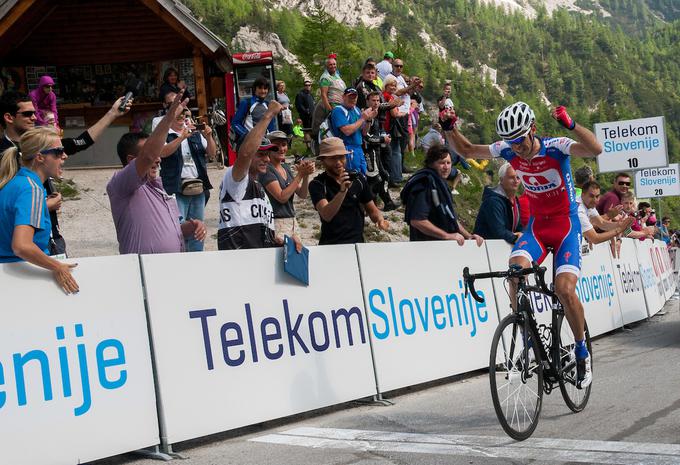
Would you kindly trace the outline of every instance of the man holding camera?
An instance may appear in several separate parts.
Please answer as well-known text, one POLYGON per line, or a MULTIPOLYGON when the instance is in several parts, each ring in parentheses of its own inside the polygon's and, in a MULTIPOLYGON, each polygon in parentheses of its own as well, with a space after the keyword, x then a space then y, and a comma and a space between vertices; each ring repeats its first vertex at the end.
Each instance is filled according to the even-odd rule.
POLYGON ((321 220, 321 236, 318 245, 363 243, 364 217, 364 211, 380 230, 388 231, 390 223, 385 220, 373 201, 372 195, 366 177, 359 172, 346 170, 346 156, 348 152, 340 138, 331 137, 321 141, 319 158, 325 170, 310 182, 309 190, 313 205, 318 212, 321 220))
MULTIPOLYGON (((214 139, 211 135, 212 129, 205 124, 197 125, 192 121, 190 109, 184 108, 180 114, 172 120, 171 125, 166 137, 166 144, 161 151, 161 177, 165 191, 170 195, 175 195, 182 219, 182 221, 191 219, 204 220, 204 208, 209 197, 209 190, 213 188, 208 177, 206 155, 213 159, 216 154, 216 145, 214 139)), ((203 242, 190 237, 186 240, 185 249, 190 252, 203 250, 203 242)), ((172 92, 166 95, 177 95, 172 92)))

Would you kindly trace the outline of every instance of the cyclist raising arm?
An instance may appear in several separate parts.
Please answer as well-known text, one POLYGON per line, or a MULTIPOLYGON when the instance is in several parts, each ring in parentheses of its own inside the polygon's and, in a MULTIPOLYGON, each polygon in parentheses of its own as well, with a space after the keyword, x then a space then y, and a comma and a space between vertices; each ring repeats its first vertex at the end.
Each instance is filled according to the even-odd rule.
MULTIPOLYGON (((592 131, 575 123, 563 106, 557 107, 552 116, 563 126, 574 134, 575 140, 566 137, 542 138, 536 136, 537 131, 534 112, 525 102, 517 102, 502 110, 496 121, 496 131, 503 140, 487 145, 472 144, 455 126, 457 118, 453 111, 444 115, 442 123, 446 138, 456 151, 466 157, 481 159, 501 157, 510 163, 520 177, 529 198, 531 217, 520 240, 515 244, 510 256, 510 264, 530 268, 532 260, 540 263, 545 259, 549 248, 553 250, 555 271, 555 291, 565 308, 566 317, 576 339, 575 352, 577 363, 577 387, 584 388, 592 382, 591 359, 584 341, 585 320, 583 307, 576 293, 576 287, 581 267, 580 245, 581 241, 581 230, 569 156, 584 157, 595 157, 603 150, 592 131)), ((516 285, 511 283, 511 302, 515 300, 516 285)))

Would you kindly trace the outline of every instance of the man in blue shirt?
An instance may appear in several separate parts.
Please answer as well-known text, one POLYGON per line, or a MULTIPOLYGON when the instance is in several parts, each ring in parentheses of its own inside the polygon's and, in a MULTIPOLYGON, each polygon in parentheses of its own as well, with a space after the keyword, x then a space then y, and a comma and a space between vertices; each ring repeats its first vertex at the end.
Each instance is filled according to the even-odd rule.
POLYGON ((343 104, 334 108, 331 113, 331 120, 332 132, 338 137, 342 139, 346 149, 350 152, 347 156, 346 170, 354 170, 366 175, 367 166, 362 147, 363 140, 362 133, 362 129, 366 121, 374 119, 377 115, 377 110, 368 108, 361 112, 357 107, 358 92, 354 87, 348 87, 343 94, 343 104))

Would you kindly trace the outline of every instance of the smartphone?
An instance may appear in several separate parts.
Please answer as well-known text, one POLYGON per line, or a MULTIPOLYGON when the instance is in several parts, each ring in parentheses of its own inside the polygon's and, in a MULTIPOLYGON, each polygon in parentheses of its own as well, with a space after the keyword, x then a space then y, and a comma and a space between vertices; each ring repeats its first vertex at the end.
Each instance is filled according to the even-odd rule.
POLYGON ((196 130, 203 131, 205 129, 206 125, 205 123, 196 123, 195 126, 196 130))

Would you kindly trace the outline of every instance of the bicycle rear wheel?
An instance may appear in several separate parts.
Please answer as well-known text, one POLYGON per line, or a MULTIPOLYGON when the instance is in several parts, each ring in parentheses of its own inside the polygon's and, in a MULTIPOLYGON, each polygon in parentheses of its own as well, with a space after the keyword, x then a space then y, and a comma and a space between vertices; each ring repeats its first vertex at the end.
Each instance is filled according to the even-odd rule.
MULTIPOLYGON (((583 410, 588 402, 591 391, 592 384, 584 389, 578 389, 576 386, 576 362, 574 352, 575 339, 572 331, 568 323, 563 315, 559 315, 557 323, 558 327, 560 354, 560 362, 559 369, 567 368, 559 379, 559 385, 561 393, 566 404, 573 412, 577 413, 583 410)), ((588 328, 586 323, 585 330, 585 337, 586 345, 591 357, 591 368, 592 370, 593 355, 588 328)))
POLYGON ((492 341, 489 368, 491 394, 495 411, 501 426, 510 437, 516 440, 524 440, 531 436, 537 425, 542 404, 543 388, 543 370, 538 349, 540 342, 532 329, 523 335, 523 324, 516 314, 511 314, 502 320, 495 333, 492 341))

